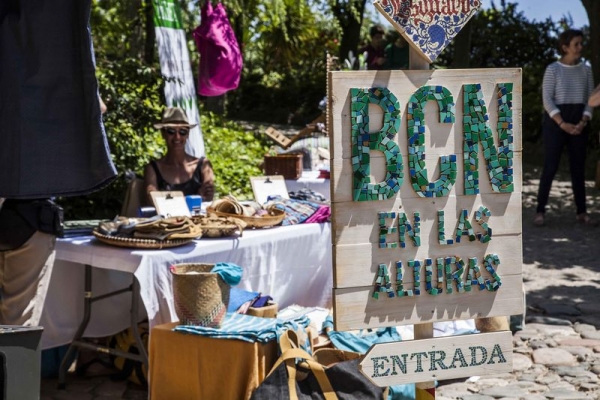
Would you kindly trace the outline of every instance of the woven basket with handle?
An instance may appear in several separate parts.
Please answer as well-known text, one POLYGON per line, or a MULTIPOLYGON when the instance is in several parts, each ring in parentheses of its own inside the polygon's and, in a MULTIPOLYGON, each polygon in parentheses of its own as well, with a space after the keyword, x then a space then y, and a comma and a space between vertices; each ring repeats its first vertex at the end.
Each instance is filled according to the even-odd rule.
POLYGON ((181 324, 220 328, 225 317, 230 297, 230 287, 218 274, 210 272, 215 264, 184 263, 171 266, 171 272, 173 276, 173 287, 175 310, 181 324))

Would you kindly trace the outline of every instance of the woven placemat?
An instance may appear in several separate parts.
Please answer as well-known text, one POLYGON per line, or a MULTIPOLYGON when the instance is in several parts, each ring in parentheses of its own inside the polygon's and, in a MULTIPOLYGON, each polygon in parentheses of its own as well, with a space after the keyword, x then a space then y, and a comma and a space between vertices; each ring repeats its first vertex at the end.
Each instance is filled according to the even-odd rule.
POLYGON ((92 233, 96 239, 106 244, 120 247, 144 249, 161 249, 181 246, 189 243, 193 241, 193 239, 182 239, 166 240, 162 241, 150 239, 127 238, 123 237, 110 236, 102 234, 97 231, 93 231, 92 233))

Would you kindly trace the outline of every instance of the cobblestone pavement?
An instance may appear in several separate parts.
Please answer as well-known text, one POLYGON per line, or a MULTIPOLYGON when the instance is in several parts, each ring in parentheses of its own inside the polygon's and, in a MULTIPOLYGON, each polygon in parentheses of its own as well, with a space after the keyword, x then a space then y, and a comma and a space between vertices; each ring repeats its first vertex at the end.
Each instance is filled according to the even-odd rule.
MULTIPOLYGON (((600 399, 600 311, 600 250, 596 242, 600 234, 600 227, 583 226, 576 223, 568 177, 561 177, 553 186, 546 226, 539 228, 532 225, 539 171, 530 170, 524 174, 523 201, 523 218, 524 284, 527 295, 527 313, 525 329, 514 333, 514 369, 512 373, 493 376, 477 377, 441 382, 436 391, 436 399, 490 400, 497 399, 547 400, 600 399)), ((147 398, 147 390, 132 383, 111 381, 110 375, 115 372, 98 365, 91 367, 83 378, 70 373, 66 390, 58 391, 56 379, 42 380, 42 399, 66 400, 143 399, 147 398)), ((600 194, 588 181, 588 201, 590 214, 600 221, 600 194)))

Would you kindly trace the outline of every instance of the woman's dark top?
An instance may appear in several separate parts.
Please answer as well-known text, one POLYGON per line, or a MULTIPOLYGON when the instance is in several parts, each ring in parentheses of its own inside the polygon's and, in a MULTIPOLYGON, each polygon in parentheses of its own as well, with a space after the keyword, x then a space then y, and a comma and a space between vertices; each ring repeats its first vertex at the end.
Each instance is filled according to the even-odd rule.
POLYGON ((185 182, 177 184, 171 184, 164 179, 159 170, 157 163, 153 161, 150 163, 155 172, 157 179, 158 190, 163 191, 181 191, 185 195, 197 195, 202 185, 203 180, 202 171, 202 165, 205 157, 201 157, 191 179, 185 182))

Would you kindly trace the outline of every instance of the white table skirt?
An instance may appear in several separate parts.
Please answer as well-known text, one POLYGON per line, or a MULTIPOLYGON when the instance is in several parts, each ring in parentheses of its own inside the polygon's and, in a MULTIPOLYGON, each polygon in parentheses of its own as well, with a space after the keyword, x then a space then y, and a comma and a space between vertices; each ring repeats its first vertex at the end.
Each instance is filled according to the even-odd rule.
POLYGON ((304 171, 301 177, 297 180, 285 180, 286 185, 288 192, 296 192, 303 188, 307 188, 321 194, 328 200, 331 198, 330 193, 330 179, 318 178, 320 171, 304 171))
MULTIPOLYGON (((139 282, 141 299, 151 326, 177 321, 174 306, 169 266, 175 263, 192 262, 214 263, 221 262, 230 262, 243 267, 244 272, 241 283, 237 287, 271 295, 281 308, 292 305, 331 307, 331 293, 333 284, 330 223, 279 227, 271 229, 245 231, 242 238, 202 239, 178 248, 162 250, 136 250, 114 247, 99 243, 91 237, 62 239, 57 242, 57 256, 40 325, 44 327, 42 347, 49 348, 69 343, 74 335, 83 315, 83 264, 93 265, 93 296, 99 295, 131 285, 132 273, 139 282)), ((92 304, 92 318, 85 334, 86 337, 99 337, 113 334, 130 326, 130 292, 92 304)))

